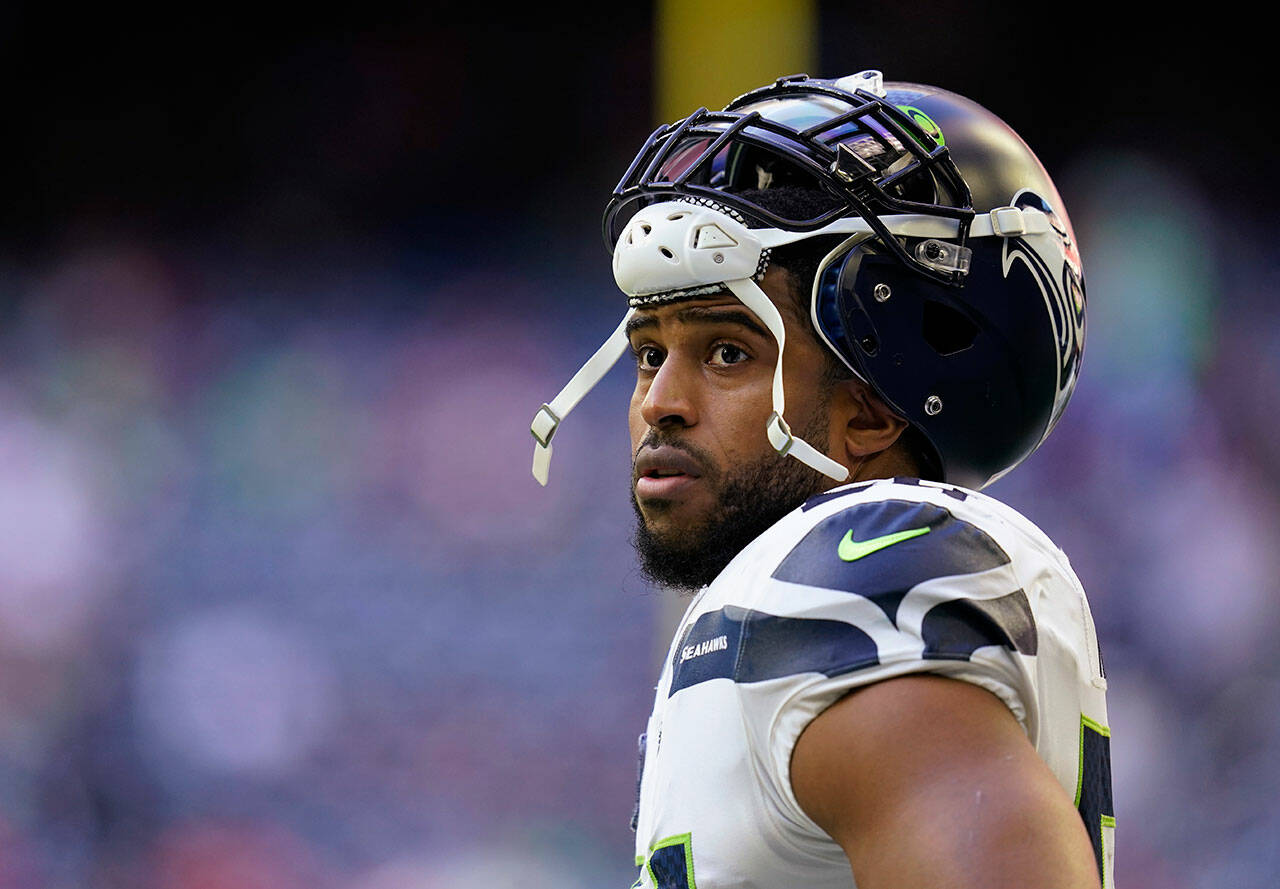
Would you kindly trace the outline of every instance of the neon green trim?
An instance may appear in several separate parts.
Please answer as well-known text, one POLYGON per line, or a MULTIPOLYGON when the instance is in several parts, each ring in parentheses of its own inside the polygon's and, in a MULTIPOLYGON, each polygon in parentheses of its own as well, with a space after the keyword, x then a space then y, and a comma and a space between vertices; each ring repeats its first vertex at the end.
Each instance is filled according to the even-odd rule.
POLYGON ((653 851, 663 848, 680 845, 684 846, 684 857, 686 864, 686 878, 689 889, 696 889, 696 884, 694 876, 694 864, 691 843, 691 832, 668 837, 658 841, 650 846, 650 861, 644 864, 655 886, 658 885, 657 877, 652 870, 651 861, 653 851))
POLYGON ((1084 766, 1083 762, 1084 742, 1084 733, 1087 728, 1104 737, 1111 738, 1111 731, 1108 727, 1082 714, 1081 719, 1080 739, 1078 751, 1077 786, 1074 799, 1074 805, 1078 808, 1080 803, 1082 791, 1084 766))
MULTIPOLYGON (((1101 876, 1102 882, 1102 889, 1109 889, 1109 885, 1107 879, 1107 859, 1106 836, 1105 832, 1100 832, 1100 837, 1102 854, 1103 872, 1101 876)), ((1112 816, 1102 815, 1100 820, 1103 828, 1111 827, 1114 831, 1115 825, 1115 818, 1112 816)))
POLYGON ((897 108, 905 113, 930 137, 940 146, 945 146, 945 138, 939 125, 926 113, 918 108, 908 105, 898 105, 897 108))
MULTIPOLYGON (((1086 716, 1081 713, 1081 723, 1077 775, 1077 787, 1074 800, 1074 806, 1079 807, 1082 794, 1084 765, 1083 761, 1084 741, 1084 733, 1087 729, 1107 738, 1111 738, 1111 731, 1108 727, 1086 716)), ((1100 836, 1103 867, 1103 889, 1108 889, 1106 869, 1106 834, 1100 829, 1100 836)), ((1114 816, 1103 814, 1099 817, 1101 828, 1115 828, 1116 824, 1114 816)))
POLYGON ((1086 716, 1082 715, 1082 723, 1105 737, 1111 737, 1111 731, 1108 727, 1093 720, 1086 716))
POLYGON ((644 855, 636 855, 635 858, 635 866, 639 867, 644 865, 646 860, 644 855))
POLYGON ((852 530, 848 531, 838 546, 837 554, 842 561, 850 562, 854 561, 905 540, 929 533, 930 527, 923 527, 885 535, 864 541, 855 541, 852 537, 852 530))

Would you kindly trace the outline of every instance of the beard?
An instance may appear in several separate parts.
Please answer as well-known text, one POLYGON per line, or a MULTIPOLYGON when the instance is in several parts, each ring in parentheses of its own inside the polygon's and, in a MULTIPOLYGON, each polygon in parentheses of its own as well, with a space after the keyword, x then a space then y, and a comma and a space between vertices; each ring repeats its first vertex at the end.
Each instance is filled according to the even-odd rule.
MULTIPOLYGON (((755 461, 719 469, 710 455, 669 432, 651 429, 640 447, 666 445, 679 448, 694 457, 704 469, 703 481, 716 493, 716 505, 704 520, 664 535, 650 529, 639 506, 633 484, 631 501, 637 520, 633 541, 643 575, 653 583, 690 595, 713 581, 742 549, 810 497, 828 488, 833 480, 791 457, 780 456, 771 450, 755 461)), ((799 437, 811 443, 824 441, 827 435, 826 410, 821 410, 799 437)), ((661 500, 651 503, 651 509, 663 509, 661 500)))

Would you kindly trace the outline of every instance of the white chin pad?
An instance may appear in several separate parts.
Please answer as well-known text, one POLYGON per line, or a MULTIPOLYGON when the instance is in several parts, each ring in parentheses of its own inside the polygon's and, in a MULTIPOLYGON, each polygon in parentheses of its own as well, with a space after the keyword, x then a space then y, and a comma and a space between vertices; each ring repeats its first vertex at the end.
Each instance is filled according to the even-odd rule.
POLYGON ((660 203, 643 208, 631 219, 619 238, 613 252, 613 269, 616 282, 623 292, 632 297, 718 285, 725 281, 750 278, 758 272, 763 247, 760 239, 744 225, 725 213, 710 208, 678 201, 660 203))

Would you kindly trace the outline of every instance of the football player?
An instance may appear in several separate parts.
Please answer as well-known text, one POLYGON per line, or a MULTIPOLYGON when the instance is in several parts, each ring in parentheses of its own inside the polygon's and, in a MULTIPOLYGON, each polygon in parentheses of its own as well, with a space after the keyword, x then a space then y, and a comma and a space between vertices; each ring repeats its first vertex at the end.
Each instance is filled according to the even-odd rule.
POLYGON ((630 306, 616 331, 558 395, 534 416, 535 475, 546 484, 552 437, 566 414, 625 351, 635 356, 636 382, 630 410, 637 549, 647 575, 663 585, 695 591, 662 669, 645 735, 635 817, 637 886, 653 888, 1110 887, 1114 828, 1104 674, 1089 606, 1064 554, 1028 519, 978 491, 1019 464, 1049 435, 1072 393, 1080 366, 1085 304, 1080 258, 1062 200, 1030 148, 994 114, 955 93, 864 72, 833 80, 791 76, 739 97, 722 112, 700 111, 651 135, 616 188, 604 217, 615 277, 630 306))

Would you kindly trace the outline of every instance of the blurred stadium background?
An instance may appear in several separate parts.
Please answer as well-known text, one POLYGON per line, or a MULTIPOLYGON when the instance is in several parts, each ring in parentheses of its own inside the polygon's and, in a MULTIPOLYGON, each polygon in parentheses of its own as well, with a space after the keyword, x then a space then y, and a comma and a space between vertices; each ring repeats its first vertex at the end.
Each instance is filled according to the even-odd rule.
POLYGON ((1083 247, 1091 306, 1084 375, 1073 406, 1046 447, 992 491, 1029 514, 1070 554, 1090 593, 1111 680, 1119 884, 1129 889, 1273 886, 1280 864, 1280 447, 1280 332, 1266 58, 1259 29, 1179 13, 1065 6, 1029 17, 1004 5, 941 0, 923 4, 620 4, 583 15, 368 6, 287 17, 264 7, 194 12, 9 5, 0 20, 5 130, 0 232, 0 889, 434 889, 628 886, 635 753, 669 609, 631 567, 624 412, 628 374, 616 370, 566 426, 547 491, 530 478, 528 420, 611 328, 621 310, 597 227, 607 194, 653 123, 797 69, 830 76, 877 66, 890 78, 941 84, 983 102, 1022 132, 1060 184, 1083 247))

